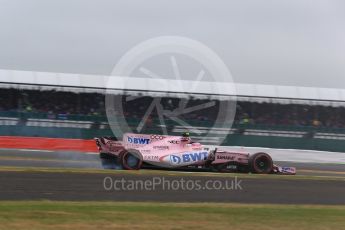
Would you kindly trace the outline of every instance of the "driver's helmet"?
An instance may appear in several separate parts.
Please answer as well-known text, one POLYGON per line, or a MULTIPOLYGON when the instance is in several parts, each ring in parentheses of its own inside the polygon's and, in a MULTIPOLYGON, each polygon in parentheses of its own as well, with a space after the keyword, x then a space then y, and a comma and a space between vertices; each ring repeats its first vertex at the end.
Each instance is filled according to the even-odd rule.
POLYGON ((181 134, 183 135, 182 136, 181 141, 184 142, 190 142, 191 139, 190 136, 189 132, 185 132, 181 134))

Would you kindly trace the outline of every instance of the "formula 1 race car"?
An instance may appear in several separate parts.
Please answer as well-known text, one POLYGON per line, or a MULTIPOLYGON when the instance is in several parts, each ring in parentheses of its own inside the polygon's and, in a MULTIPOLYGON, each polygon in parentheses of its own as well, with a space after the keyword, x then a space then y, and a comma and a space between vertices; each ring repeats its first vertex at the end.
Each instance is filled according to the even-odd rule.
POLYGON ((249 172, 261 174, 267 174, 271 173, 280 174, 296 174, 296 168, 292 167, 280 167, 274 164, 271 157, 267 153, 261 152, 251 154, 244 152, 226 151, 216 148, 212 149, 197 142, 193 142, 187 133, 181 136, 153 135, 148 135, 129 133, 125 133, 121 142, 114 137, 108 137, 94 138, 98 147, 103 167, 107 169, 118 169, 137 170, 141 168, 164 168, 187 169, 202 169, 221 172, 249 172))

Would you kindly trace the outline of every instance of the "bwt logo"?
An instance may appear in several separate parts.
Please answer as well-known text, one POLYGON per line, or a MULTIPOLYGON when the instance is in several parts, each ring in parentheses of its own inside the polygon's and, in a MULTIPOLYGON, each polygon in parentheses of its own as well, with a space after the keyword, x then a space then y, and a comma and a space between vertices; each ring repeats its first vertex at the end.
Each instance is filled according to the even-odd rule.
POLYGON ((146 138, 141 138, 131 137, 127 137, 127 139, 128 143, 137 144, 149 144, 150 139, 146 138))
POLYGON ((173 164, 180 164, 181 162, 181 158, 178 156, 174 155, 170 155, 170 162, 173 164))
POLYGON ((206 160, 208 155, 208 152, 190 152, 192 153, 188 153, 182 154, 182 156, 181 157, 176 155, 170 155, 170 160, 171 164, 179 164, 183 163, 196 162, 206 160))

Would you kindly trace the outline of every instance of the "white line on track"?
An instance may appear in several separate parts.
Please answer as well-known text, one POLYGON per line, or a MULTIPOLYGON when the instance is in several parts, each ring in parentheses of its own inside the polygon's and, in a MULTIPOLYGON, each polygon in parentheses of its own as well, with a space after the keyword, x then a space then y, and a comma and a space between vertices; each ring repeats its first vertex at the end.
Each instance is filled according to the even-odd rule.
POLYGON ((92 155, 97 155, 100 153, 94 152, 79 152, 68 150, 50 150, 34 149, 19 149, 5 148, 1 148, 1 150, 12 150, 24 152, 48 152, 52 153, 57 152, 69 152, 74 153, 72 152, 79 153, 80 153, 92 155))
POLYGON ((15 150, 26 152, 55 152, 51 150, 46 150, 32 149, 12 149, 15 150))

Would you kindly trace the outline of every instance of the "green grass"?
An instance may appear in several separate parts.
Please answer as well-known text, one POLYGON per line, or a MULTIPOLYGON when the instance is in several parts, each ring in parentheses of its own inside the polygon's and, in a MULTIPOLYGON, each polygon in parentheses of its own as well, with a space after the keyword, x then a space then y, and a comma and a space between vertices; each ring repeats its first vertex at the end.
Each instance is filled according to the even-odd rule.
POLYGON ((345 206, 276 205, 219 204, 213 203, 200 203, 194 204, 180 203, 176 204, 170 203, 139 203, 117 202, 63 202, 41 201, 14 201, 16 202, 7 201, 5 202, 0 202, 0 229, 24 229, 29 230, 38 229, 82 229, 86 230, 91 229, 165 229, 237 229, 245 230, 248 229, 264 230, 277 229, 281 230, 294 229, 311 229, 315 230, 322 229, 345 229, 345 206))

